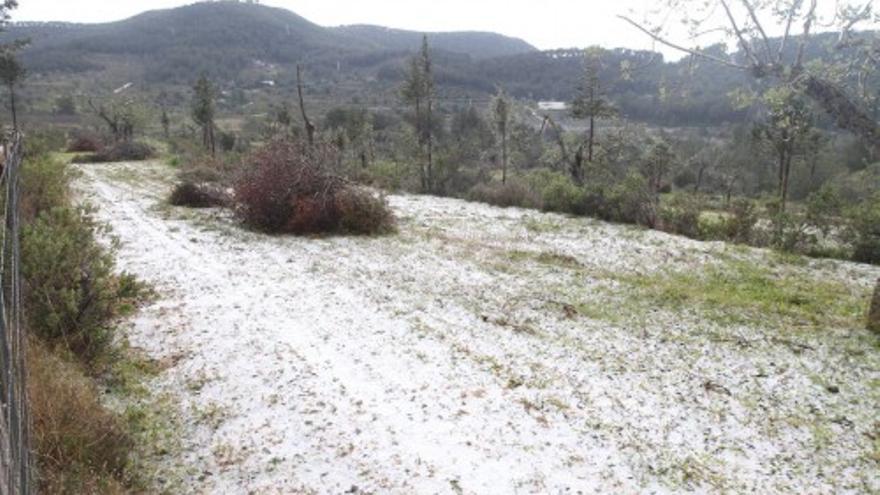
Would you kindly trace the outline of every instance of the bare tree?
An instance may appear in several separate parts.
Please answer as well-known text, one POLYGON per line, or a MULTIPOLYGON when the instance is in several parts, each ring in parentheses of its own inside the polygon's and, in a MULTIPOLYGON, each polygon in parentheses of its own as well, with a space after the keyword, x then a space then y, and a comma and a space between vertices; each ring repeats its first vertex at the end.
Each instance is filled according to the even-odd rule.
POLYGON ((314 147, 314 139, 316 128, 309 119, 306 110, 304 99, 302 69, 301 65, 297 65, 297 89, 300 109, 309 145, 314 147))
POLYGON ((690 26, 690 41, 674 41, 666 33, 662 24, 648 22, 640 23, 626 16, 618 16, 657 42, 695 57, 747 72, 757 78, 769 78, 802 90, 832 118, 840 128, 849 131, 865 140, 872 147, 880 153, 880 124, 873 113, 852 96, 856 91, 848 87, 854 80, 861 84, 877 71, 880 64, 880 40, 853 34, 858 25, 876 20, 871 0, 862 3, 839 5, 835 16, 828 24, 839 31, 838 40, 832 48, 843 55, 844 62, 823 70, 807 66, 806 53, 818 23, 818 0, 665 0, 664 7, 668 14, 657 17, 681 19, 690 26), (705 33, 723 33, 737 43, 739 52, 733 56, 724 57, 693 47, 705 33), (771 38, 767 32, 782 32, 781 38, 771 38))
POLYGON ((410 69, 405 80, 401 93, 404 100, 415 107, 415 128, 420 152, 424 157, 424 163, 420 164, 420 173, 422 189, 426 191, 432 191, 434 186, 433 173, 433 109, 434 89, 433 72, 427 35, 424 35, 421 52, 410 60, 410 69))
POLYGON ((601 86, 600 77, 601 62, 600 58, 601 52, 594 48, 586 51, 584 57, 584 77, 577 96, 572 105, 572 116, 578 119, 587 119, 589 123, 587 138, 587 161, 592 162, 594 158, 595 132, 595 122, 597 118, 610 117, 616 113, 614 108, 610 102, 605 96, 601 86))
POLYGON ((194 96, 192 110, 192 116, 194 121, 202 130, 202 139, 204 148, 211 152, 212 156, 216 154, 215 133, 215 106, 214 102, 215 96, 215 90, 206 75, 202 75, 197 82, 194 88, 194 96))
POLYGON ((498 93, 492 101, 492 111, 496 130, 501 137, 502 159, 502 184, 506 184, 508 165, 508 128, 510 124, 511 117, 510 112, 510 102, 503 89, 499 89, 498 93))
POLYGON ((144 115, 145 111, 134 98, 110 99, 105 102, 96 105, 90 97, 87 102, 90 109, 98 118, 104 122, 116 142, 123 142, 132 141, 135 131, 143 125, 144 115))

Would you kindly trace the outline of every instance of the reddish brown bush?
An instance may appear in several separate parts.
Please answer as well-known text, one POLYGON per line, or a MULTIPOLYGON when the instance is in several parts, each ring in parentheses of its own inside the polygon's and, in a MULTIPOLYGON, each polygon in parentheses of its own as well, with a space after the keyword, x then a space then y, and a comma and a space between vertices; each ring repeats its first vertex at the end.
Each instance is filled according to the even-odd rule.
POLYGON ((103 148, 97 152, 92 154, 77 157, 72 161, 75 163, 102 163, 132 161, 141 161, 150 159, 156 156, 156 151, 149 144, 138 142, 121 142, 109 147, 103 148))
POLYGON ((202 208, 223 207, 230 204, 230 199, 224 190, 218 187, 206 184, 199 184, 186 181, 176 185, 172 191, 169 201, 171 205, 195 208, 202 208))
POLYGON ((313 147, 302 141, 282 140, 273 142, 253 154, 246 160, 243 170, 234 181, 236 211, 246 225, 265 232, 303 234, 344 231, 362 234, 378 232, 383 229, 372 229, 372 225, 385 225, 389 222, 371 217, 379 212, 382 218, 392 218, 383 201, 380 206, 363 198, 363 193, 355 189, 334 173, 332 167, 336 162, 336 150, 332 146, 320 144, 313 147), (368 218, 362 208, 372 213, 368 218), (361 221, 371 225, 355 225, 361 221), (365 216, 358 220, 357 215, 365 216))
POLYGON ((67 152, 84 152, 95 153, 101 151, 103 148, 103 142, 98 136, 86 134, 80 134, 82 135, 74 136, 68 145, 67 152))

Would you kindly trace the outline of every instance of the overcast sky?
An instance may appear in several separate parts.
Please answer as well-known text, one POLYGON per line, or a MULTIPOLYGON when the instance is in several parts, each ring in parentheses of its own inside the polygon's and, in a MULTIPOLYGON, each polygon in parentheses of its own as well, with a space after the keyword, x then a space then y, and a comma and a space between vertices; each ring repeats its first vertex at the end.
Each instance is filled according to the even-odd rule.
MULTIPOLYGON (((521 38, 542 49, 595 46, 659 49, 646 37, 616 18, 616 14, 630 14, 641 20, 659 2, 655 0, 262 0, 263 4, 287 8, 320 25, 328 26, 365 23, 421 31, 477 30, 490 31, 521 38)), ((168 8, 195 2, 191 0, 19 0, 20 6, 12 20, 31 21, 101 22, 123 19, 147 10, 168 8)), ((838 0, 820 0, 820 6, 831 11, 838 0)))

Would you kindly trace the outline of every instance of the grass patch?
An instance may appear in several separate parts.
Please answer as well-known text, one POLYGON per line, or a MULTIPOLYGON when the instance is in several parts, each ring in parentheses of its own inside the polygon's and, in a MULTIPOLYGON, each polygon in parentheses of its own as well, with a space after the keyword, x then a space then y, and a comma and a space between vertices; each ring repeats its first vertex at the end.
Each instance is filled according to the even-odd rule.
POLYGON ((542 265, 573 269, 577 269, 583 266, 577 259, 571 256, 548 251, 534 252, 528 251, 514 250, 507 252, 506 257, 512 262, 535 262, 542 265))
POLYGON ((776 272, 745 261, 736 260, 717 266, 710 266, 700 270, 653 274, 648 276, 622 275, 621 280, 637 291, 638 297, 673 311, 696 310, 717 323, 733 325, 772 325, 788 330, 834 328, 855 328, 860 326, 866 295, 840 282, 816 279, 796 274, 776 272))

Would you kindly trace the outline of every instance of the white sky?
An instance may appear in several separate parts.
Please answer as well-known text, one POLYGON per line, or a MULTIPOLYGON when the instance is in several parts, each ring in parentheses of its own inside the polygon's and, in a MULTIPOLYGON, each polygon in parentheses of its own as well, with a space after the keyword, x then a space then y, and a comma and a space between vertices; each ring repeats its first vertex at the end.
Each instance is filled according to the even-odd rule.
MULTIPOLYGON (((472 30, 489 31, 521 38, 542 49, 577 47, 598 45, 610 48, 617 47, 660 50, 669 55, 675 53, 652 43, 647 37, 617 18, 616 14, 630 14, 640 21, 662 2, 655 0, 262 0, 263 4, 286 8, 320 25, 331 26, 346 24, 372 24, 419 31, 441 31, 472 30)), ((19 0, 20 6, 12 18, 17 21, 46 21, 101 22, 123 19, 147 10, 169 8, 194 2, 192 0, 19 0)), ((820 0, 820 8, 827 13, 833 12, 837 0, 820 0)))

